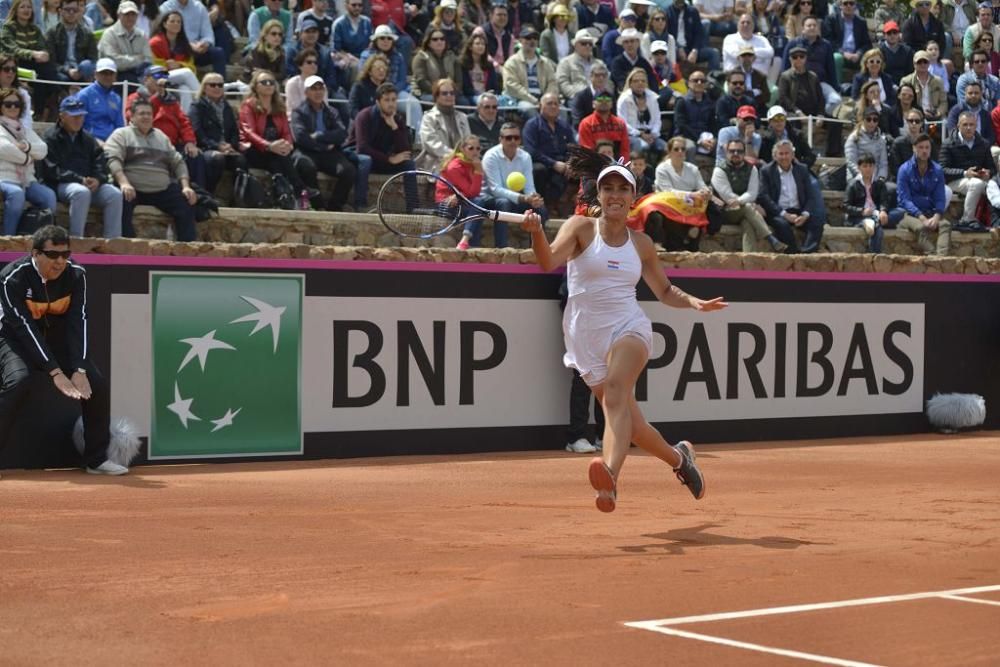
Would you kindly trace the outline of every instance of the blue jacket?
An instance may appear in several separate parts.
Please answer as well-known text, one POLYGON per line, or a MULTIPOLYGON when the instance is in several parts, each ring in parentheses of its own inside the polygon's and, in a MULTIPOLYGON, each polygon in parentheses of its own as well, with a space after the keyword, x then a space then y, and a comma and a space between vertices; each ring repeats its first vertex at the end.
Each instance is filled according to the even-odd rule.
MULTIPOLYGON (((676 40, 678 33, 678 21, 683 19, 685 31, 685 37, 687 41, 686 52, 696 49, 700 51, 706 46, 707 39, 702 26, 699 11, 692 6, 686 5, 680 10, 673 4, 665 10, 667 21, 667 30, 676 40), (679 13, 683 11, 683 17, 679 13)), ((678 42, 678 48, 682 47, 678 42)))
POLYGON ((833 54, 834 50, 830 42, 820 36, 815 42, 810 43, 805 36, 790 40, 786 46, 783 56, 783 70, 788 70, 791 66, 789 54, 790 49, 796 46, 804 46, 807 50, 807 69, 817 74, 820 82, 829 84, 835 88, 839 85, 833 54))
MULTIPOLYGON (((408 73, 407 66, 399 50, 394 48, 389 56, 390 66, 389 72, 386 81, 393 84, 396 88, 398 92, 408 92, 410 89, 408 82, 408 73)), ((360 56, 359 69, 362 68, 366 60, 375 53, 380 52, 375 48, 366 48, 360 56)))
POLYGON ((83 127, 89 134, 102 141, 106 140, 114 130, 124 126, 123 111, 123 104, 120 96, 113 88, 105 89, 97 81, 87 86, 75 96, 85 104, 87 111, 83 127))
POLYGON ((565 162, 568 158, 567 144, 575 143, 573 129, 561 118, 557 119, 554 132, 546 120, 539 114, 528 121, 523 127, 523 147, 531 156, 533 161, 542 163, 546 168, 552 168, 553 164, 558 161, 565 162))
POLYGON ((371 36, 374 30, 370 18, 363 15, 359 17, 360 21, 357 31, 353 31, 351 23, 346 14, 334 20, 332 42, 334 51, 347 52, 358 57, 369 45, 371 36))
POLYGON ((923 215, 944 214, 948 203, 945 197, 945 183, 943 171, 936 162, 930 160, 927 172, 921 177, 917 168, 915 155, 901 166, 897 175, 897 194, 899 206, 912 216, 917 217, 923 215))

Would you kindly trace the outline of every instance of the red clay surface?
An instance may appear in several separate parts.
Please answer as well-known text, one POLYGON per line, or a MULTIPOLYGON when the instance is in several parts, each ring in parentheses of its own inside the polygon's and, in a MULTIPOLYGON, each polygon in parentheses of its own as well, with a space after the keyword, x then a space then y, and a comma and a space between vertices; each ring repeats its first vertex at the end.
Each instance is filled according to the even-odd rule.
MULTIPOLYGON (((286 463, 141 467, 124 479, 99 478, 76 471, 4 471, 0 486, 0 664, 9 665, 70 664, 605 665, 794 665, 804 661, 626 627, 624 622, 1000 584, 1000 440, 995 432, 961 436, 925 436, 700 447, 699 460, 709 482, 706 498, 696 503, 663 464, 634 450, 621 476, 617 511, 607 516, 596 511, 587 477, 587 457, 563 452, 286 463)), ((1000 665, 1000 606, 931 598, 898 603, 691 624, 684 630, 865 663, 900 665, 1000 665)), ((997 602, 1000 593, 975 596, 997 602)))

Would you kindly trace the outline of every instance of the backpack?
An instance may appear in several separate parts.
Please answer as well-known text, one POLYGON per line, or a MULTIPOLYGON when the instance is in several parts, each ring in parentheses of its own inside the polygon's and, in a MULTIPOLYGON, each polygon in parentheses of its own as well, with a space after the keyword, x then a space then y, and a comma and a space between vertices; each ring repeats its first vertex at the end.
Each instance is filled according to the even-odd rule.
POLYGON ((31 207, 24 210, 18 223, 17 234, 29 236, 42 227, 48 225, 54 224, 54 217, 53 213, 50 209, 46 208, 31 207))
POLYGON ((245 169, 237 169, 236 171, 233 191, 234 205, 238 208, 266 208, 270 207, 266 191, 262 185, 245 169))
POLYGON ((198 184, 192 182, 191 187, 195 191, 197 198, 194 208, 196 221, 201 222, 210 219, 213 211, 218 215, 219 207, 218 203, 213 196, 198 184))
POLYGON ((278 208, 285 210, 293 210, 297 208, 297 202, 295 190, 287 177, 280 173, 276 173, 272 175, 272 197, 275 204, 278 208))

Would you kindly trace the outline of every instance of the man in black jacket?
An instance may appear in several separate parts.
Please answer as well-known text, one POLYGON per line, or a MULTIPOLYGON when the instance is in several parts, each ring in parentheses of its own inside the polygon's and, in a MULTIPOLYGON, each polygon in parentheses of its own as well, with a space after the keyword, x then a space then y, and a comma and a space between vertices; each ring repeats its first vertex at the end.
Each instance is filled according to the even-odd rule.
POLYGON ((326 207, 329 211, 342 211, 357 176, 357 170, 342 149, 347 135, 347 130, 338 112, 326 103, 327 91, 325 83, 319 76, 314 75, 305 79, 306 101, 293 111, 291 126, 296 146, 312 159, 318 170, 336 178, 336 183, 326 207))
POLYGON ((963 112, 959 116, 957 133, 953 136, 952 141, 943 145, 941 153, 941 165, 947 185, 955 192, 965 194, 964 208, 962 222, 976 221, 976 210, 979 202, 985 191, 988 180, 996 173, 988 144, 976 131, 976 115, 970 112, 963 112))
POLYGON ((742 106, 752 106, 756 109, 758 116, 763 115, 764 109, 758 108, 755 99, 746 93, 747 75, 741 70, 734 70, 727 73, 726 77, 728 92, 720 96, 715 104, 716 126, 721 129, 732 125, 736 119, 736 112, 742 106))
POLYGON ((774 161, 760 169, 760 187, 757 202, 764 210, 767 222, 774 231, 775 236, 789 246, 789 252, 799 252, 799 246, 793 231, 796 227, 805 231, 805 239, 800 252, 812 253, 818 251, 825 221, 821 215, 813 215, 814 205, 809 186, 809 172, 807 168, 794 160, 794 147, 789 139, 781 139, 773 146, 774 161))
POLYGON ((768 110, 766 118, 767 126, 760 131, 761 139, 761 145, 758 155, 758 160, 761 164, 773 161, 773 149, 778 140, 787 139, 793 143, 795 159, 811 169, 817 159, 817 155, 809 145, 803 133, 797 130, 787 123, 787 116, 783 107, 775 105, 768 110))
POLYGON ((87 111, 84 103, 74 97, 66 97, 60 104, 60 113, 58 123, 46 131, 43 138, 49 148, 42 169, 46 183, 56 191, 59 201, 67 202, 69 207, 69 227, 71 235, 81 237, 85 235, 85 225, 91 202, 103 209, 103 235, 109 238, 120 237, 122 233, 123 198, 121 190, 111 184, 106 156, 96 140, 82 128, 87 111))
POLYGON ((84 427, 84 463, 89 474, 125 475, 129 469, 108 460, 110 396, 109 385, 91 360, 88 342, 86 270, 70 260, 69 235, 63 228, 49 224, 34 233, 30 256, 9 263, 0 273, 0 305, 3 309, 0 324, 0 443, 6 442, 11 427, 27 391, 30 371, 36 370, 48 373, 57 389, 67 397, 81 401, 84 427))
POLYGON ((591 65, 590 76, 590 85, 577 93, 570 102, 572 127, 578 128, 582 120, 593 112, 593 104, 595 93, 601 91, 611 92, 612 88, 609 78, 609 71, 606 65, 600 61, 596 61, 591 65))

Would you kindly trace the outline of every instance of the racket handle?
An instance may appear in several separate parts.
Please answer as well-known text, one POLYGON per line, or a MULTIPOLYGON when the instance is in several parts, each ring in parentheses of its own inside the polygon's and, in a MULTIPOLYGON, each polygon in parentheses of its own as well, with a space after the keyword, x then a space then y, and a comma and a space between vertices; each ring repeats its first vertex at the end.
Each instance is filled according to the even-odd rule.
POLYGON ((523 222, 523 214, 508 212, 496 211, 495 214, 494 221, 504 222, 514 224, 519 224, 523 222))

